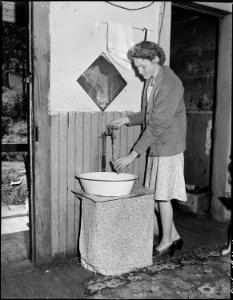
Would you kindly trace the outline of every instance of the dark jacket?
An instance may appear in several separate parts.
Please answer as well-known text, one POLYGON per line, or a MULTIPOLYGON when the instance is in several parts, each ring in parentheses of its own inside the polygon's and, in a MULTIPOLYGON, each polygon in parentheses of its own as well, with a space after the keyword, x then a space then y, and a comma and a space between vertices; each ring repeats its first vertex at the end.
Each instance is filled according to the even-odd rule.
POLYGON ((148 104, 146 98, 147 88, 150 82, 150 79, 147 80, 143 94, 142 106, 142 110, 139 112, 128 116, 130 121, 129 126, 143 124, 143 133, 133 148, 138 154, 142 154, 150 147, 149 156, 170 156, 184 152, 186 148, 186 130, 187 126, 186 122, 186 111, 183 97, 184 89, 181 81, 175 73, 167 66, 161 66, 158 74, 154 81, 154 86, 149 97, 148 104))

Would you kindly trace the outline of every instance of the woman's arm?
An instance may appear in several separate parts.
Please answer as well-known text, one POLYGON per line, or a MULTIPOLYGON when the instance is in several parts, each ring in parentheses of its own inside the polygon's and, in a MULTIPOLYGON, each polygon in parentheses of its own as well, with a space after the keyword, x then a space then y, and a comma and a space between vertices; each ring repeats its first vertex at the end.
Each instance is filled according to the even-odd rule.
POLYGON ((128 116, 129 120, 129 122, 128 126, 141 125, 143 124, 143 112, 141 111, 137 112, 139 113, 135 113, 133 114, 128 116))

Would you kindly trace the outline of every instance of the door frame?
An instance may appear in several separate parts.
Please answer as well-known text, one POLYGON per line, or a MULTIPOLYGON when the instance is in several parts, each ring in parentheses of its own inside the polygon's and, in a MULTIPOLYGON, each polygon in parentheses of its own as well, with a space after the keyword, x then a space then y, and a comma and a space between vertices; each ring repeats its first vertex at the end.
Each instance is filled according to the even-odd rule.
MULTIPOLYGON (((33 111, 32 84, 32 80, 30 80, 27 85, 27 91, 29 106, 28 128, 28 132, 29 138, 28 137, 29 153, 29 179, 30 177, 29 184, 29 215, 30 237, 30 250, 31 260, 34 264, 35 260, 35 246, 34 248, 35 243, 34 238, 35 234, 34 233, 35 229, 34 222, 34 200, 33 202, 34 196, 34 188, 33 181, 34 183, 33 161, 34 163, 33 156, 33 142, 32 144, 33 138, 32 132, 33 116, 33 111)), ((32 8, 31 5, 31 1, 29 1, 27 5, 28 35, 28 64, 27 68, 29 69, 27 71, 31 76, 32 72, 32 43, 31 39, 32 33, 32 16, 31 12, 32 8)))
POLYGON ((50 63, 49 8, 49 1, 43 2, 29 1, 29 13, 30 49, 32 81, 30 97, 30 150, 31 199, 31 220, 32 262, 37 265, 51 261, 51 175, 50 142, 51 120, 48 111, 49 111, 50 63))
POLYGON ((224 198, 230 176, 229 169, 229 165, 231 158, 231 117, 232 85, 231 87, 232 71, 232 14, 224 17, 220 20, 219 33, 218 63, 217 70, 217 81, 216 102, 215 119, 213 131, 214 135, 213 144, 212 180, 211 201, 211 208, 210 210, 212 218, 220 222, 226 222, 230 220, 231 216, 231 210, 226 207, 220 200, 223 196, 224 198))

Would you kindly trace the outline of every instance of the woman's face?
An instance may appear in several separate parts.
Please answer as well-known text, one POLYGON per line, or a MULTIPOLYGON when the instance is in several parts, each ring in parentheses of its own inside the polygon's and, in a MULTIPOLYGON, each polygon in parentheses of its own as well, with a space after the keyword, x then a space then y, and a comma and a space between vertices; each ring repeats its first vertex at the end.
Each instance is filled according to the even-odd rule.
POLYGON ((156 58, 151 61, 151 60, 139 58, 133 58, 134 64, 137 68, 140 75, 144 77, 145 79, 149 79, 150 77, 154 75, 155 71, 158 66, 158 62, 159 60, 156 56, 156 58))

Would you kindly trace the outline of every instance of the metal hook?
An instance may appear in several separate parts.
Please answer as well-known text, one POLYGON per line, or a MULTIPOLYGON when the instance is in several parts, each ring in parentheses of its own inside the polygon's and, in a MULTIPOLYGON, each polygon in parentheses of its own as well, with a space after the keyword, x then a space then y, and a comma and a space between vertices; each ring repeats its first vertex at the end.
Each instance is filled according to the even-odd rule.
POLYGON ((147 30, 147 28, 143 28, 143 31, 145 31, 144 41, 148 40, 147 39, 148 28, 147 30))

